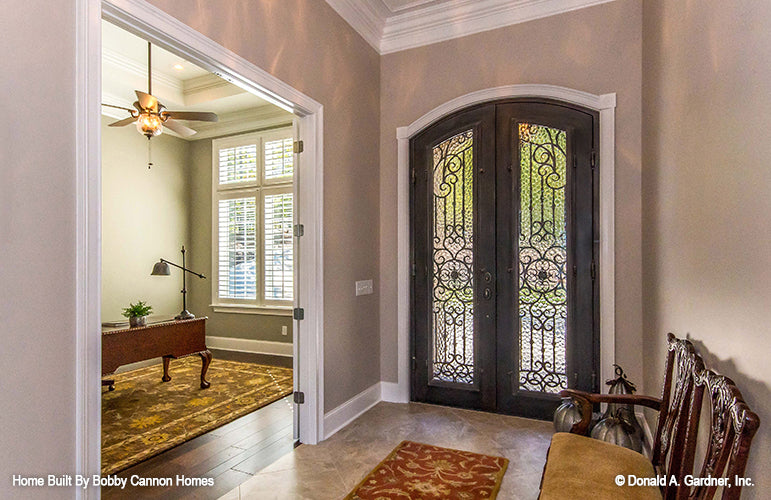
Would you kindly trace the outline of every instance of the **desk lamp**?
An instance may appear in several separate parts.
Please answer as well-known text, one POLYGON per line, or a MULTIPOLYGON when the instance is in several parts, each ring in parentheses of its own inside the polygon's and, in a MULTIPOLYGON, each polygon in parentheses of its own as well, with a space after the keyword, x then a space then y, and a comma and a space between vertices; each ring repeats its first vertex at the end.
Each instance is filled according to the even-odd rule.
POLYGON ((151 275, 167 276, 170 275, 170 269, 169 265, 176 267, 182 270, 183 280, 183 287, 181 291, 183 298, 183 309, 181 313, 174 318, 177 320, 192 319, 196 316, 186 309, 186 273, 188 272, 199 277, 200 278, 205 279, 204 275, 195 272, 185 267, 185 255, 186 251, 184 245, 181 247, 182 259, 182 264, 181 266, 162 258, 156 263, 154 265, 151 275))

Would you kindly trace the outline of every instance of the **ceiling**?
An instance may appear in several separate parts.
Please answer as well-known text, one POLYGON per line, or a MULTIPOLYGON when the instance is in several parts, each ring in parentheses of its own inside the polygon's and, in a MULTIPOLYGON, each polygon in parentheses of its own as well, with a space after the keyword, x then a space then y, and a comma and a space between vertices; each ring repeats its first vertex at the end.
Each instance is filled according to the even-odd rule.
POLYGON ((532 20, 615 0, 325 0, 339 14, 381 54, 391 53, 532 20))
MULTIPOLYGON (((171 111, 210 111, 218 114, 220 120, 216 123, 193 122, 183 121, 186 125, 198 131, 190 140, 254 129, 256 122, 268 121, 265 126, 274 126, 276 121, 291 122, 293 115, 162 48, 152 46, 152 93, 171 111)), ((148 91, 147 70, 148 45, 146 41, 106 21, 102 21, 102 103, 132 108, 136 97, 135 90, 148 91)), ((117 120, 128 117, 126 111, 102 106, 102 113, 117 120)))

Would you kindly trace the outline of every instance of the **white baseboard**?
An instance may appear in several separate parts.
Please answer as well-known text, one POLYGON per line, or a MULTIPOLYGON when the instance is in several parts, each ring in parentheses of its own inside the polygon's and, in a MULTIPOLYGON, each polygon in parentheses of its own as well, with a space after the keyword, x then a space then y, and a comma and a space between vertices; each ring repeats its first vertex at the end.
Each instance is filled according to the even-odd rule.
POLYGON ((206 343, 207 347, 221 350, 236 351, 289 357, 293 357, 293 344, 280 342, 234 338, 224 337, 206 336, 206 343))
POLYGON ((381 382, 381 400, 386 402, 399 403, 409 403, 409 390, 407 390, 398 383, 386 382, 381 382))
POLYGON ((381 386, 382 382, 378 382, 358 394, 329 412, 325 413, 324 418, 325 439, 329 438, 375 405, 381 401, 381 386))

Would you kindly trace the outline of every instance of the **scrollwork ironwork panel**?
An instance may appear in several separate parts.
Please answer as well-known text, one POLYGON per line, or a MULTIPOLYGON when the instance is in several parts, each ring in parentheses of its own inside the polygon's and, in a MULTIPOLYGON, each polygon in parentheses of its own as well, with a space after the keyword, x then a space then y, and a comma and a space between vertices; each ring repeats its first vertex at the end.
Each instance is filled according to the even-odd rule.
POLYGON ((432 181, 433 189, 432 316, 432 379, 445 382, 474 384, 474 377, 473 244, 473 223, 474 211, 473 188, 473 130, 469 130, 447 139, 433 147, 433 174, 432 181))
POLYGON ((520 327, 519 390, 555 393, 567 387, 566 359, 567 299, 567 231, 566 186, 567 182, 566 131, 536 124, 522 123, 517 127, 520 158, 519 288, 519 323, 520 327))

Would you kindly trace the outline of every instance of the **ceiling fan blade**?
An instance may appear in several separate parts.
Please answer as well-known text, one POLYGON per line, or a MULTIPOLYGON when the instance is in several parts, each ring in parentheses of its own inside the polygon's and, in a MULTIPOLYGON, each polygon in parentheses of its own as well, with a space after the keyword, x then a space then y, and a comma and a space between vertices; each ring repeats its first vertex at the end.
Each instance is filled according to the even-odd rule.
POLYGON ((121 106, 114 105, 103 103, 100 105, 107 107, 129 111, 131 113, 135 112, 134 111, 133 109, 121 106))
POLYGON ((213 122, 218 122, 218 117, 215 113, 211 112, 199 112, 177 111, 167 111, 163 113, 171 119, 191 120, 213 122))
POLYGON ((143 109, 157 111, 159 104, 158 100, 153 96, 144 92, 135 89, 136 96, 137 94, 139 104, 143 109))
POLYGON ((189 128, 171 119, 164 122, 164 126, 183 137, 189 137, 197 133, 196 131, 189 128))
POLYGON ((112 127, 120 127, 128 125, 132 123, 136 122, 137 118, 135 117, 130 117, 112 123, 107 126, 112 127))

